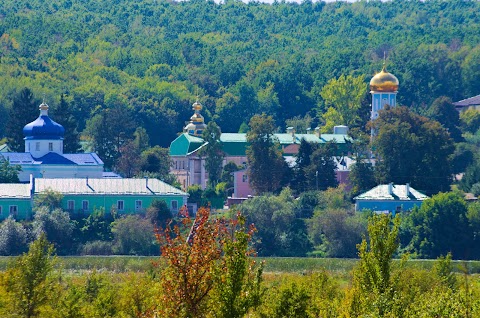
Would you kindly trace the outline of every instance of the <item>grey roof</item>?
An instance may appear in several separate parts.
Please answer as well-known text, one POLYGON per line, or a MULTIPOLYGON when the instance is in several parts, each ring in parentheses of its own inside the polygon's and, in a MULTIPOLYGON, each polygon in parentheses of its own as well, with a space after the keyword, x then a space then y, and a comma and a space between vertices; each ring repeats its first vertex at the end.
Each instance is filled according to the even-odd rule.
POLYGON ((0 199, 30 199, 30 184, 15 183, 11 184, 3 183, 4 184, 0 184, 0 199))
POLYGON ((356 200, 372 200, 376 201, 381 200, 391 200, 398 201, 396 200, 405 201, 420 201, 430 198, 422 193, 416 190, 410 186, 408 196, 407 193, 407 185, 392 185, 392 194, 389 193, 389 187, 388 183, 383 185, 379 185, 375 187, 370 190, 359 195, 354 198, 356 200))
POLYGON ((464 107, 471 106, 480 105, 480 95, 479 95, 469 98, 456 102, 452 103, 456 106, 460 107, 464 107))
POLYGON ((56 179, 39 178, 35 180, 35 193, 37 193, 50 189, 61 193, 65 195, 95 194, 108 195, 116 195, 120 194, 125 195, 175 195, 186 196, 186 193, 176 188, 157 179, 150 179, 118 178, 88 179, 84 178, 56 179))

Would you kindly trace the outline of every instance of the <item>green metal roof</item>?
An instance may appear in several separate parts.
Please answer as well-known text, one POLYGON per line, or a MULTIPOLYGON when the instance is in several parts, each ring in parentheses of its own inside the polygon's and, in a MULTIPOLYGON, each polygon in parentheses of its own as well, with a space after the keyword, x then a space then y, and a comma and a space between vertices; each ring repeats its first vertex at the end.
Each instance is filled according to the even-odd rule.
POLYGON ((422 193, 410 187, 407 196, 407 185, 392 185, 392 194, 389 193, 389 184, 379 185, 366 192, 359 195, 354 198, 356 200, 391 200, 414 201, 420 201, 430 198, 422 193))
POLYGON ((220 137, 220 141, 223 142, 247 142, 246 134, 244 133, 222 133, 220 137))
POLYGON ((30 199, 30 184, 12 183, 14 184, 11 183, 7 184, 0 184, 0 199, 30 199))
MULTIPOLYGON (((278 140, 281 145, 300 144, 301 140, 304 139, 308 142, 317 143, 324 143, 335 140, 337 144, 345 144, 352 139, 346 135, 336 134, 323 134, 319 137, 314 134, 296 134, 293 136, 288 133, 278 133, 274 135, 278 140)), ((170 146, 170 156, 185 156, 197 150, 206 144, 202 138, 192 136, 186 133, 183 133, 172 142, 170 146)), ((222 133, 220 137, 220 141, 222 144, 222 150, 227 154, 231 156, 245 156, 248 143, 245 133, 222 133)), ((346 151, 343 148, 342 151, 346 151)))
POLYGON ((168 184, 157 179, 149 178, 150 179, 142 178, 135 179, 133 178, 125 178, 111 179, 107 178, 99 179, 82 179, 78 178, 64 179, 49 179, 39 178, 35 180, 35 193, 50 190, 56 191, 66 195, 79 195, 83 194, 94 195, 155 195, 168 195, 187 196, 188 194, 168 184))
POLYGON ((174 140, 171 144, 169 149, 170 153, 170 156, 185 156, 190 153, 196 150, 205 144, 204 140, 201 138, 187 134, 188 133, 183 133, 174 140))
POLYGON ((335 140, 336 143, 343 143, 350 142, 351 140, 351 138, 346 135, 336 134, 321 134, 321 139, 323 142, 327 142, 335 140))

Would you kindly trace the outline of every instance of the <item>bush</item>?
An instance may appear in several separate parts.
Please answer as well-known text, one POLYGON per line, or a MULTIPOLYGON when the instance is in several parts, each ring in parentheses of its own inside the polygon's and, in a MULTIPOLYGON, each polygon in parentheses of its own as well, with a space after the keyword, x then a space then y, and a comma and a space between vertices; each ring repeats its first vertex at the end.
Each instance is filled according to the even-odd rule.
POLYGON ((154 234, 154 229, 150 221, 135 215, 128 215, 128 216, 118 219, 112 224, 112 232, 114 236, 113 250, 115 254, 130 255, 149 255, 158 254, 159 250, 154 234))
POLYGON ((112 242, 108 241, 104 241, 96 240, 97 241, 93 241, 87 242, 79 248, 79 251, 80 255, 109 255, 113 254, 112 242))
POLYGON ((0 255, 18 255, 26 251, 28 247, 27 244, 27 233, 24 227, 19 223, 14 220, 12 216, 10 216, 0 224, 0 255))
POLYGON ((52 213, 48 207, 41 207, 36 211, 32 225, 34 234, 37 239, 44 232, 49 241, 53 243, 59 253, 63 253, 72 252, 69 250, 72 246, 72 239, 65 239, 71 237, 75 225, 71 221, 68 213, 60 209, 55 209, 52 213))
POLYGON ((153 224, 164 229, 167 224, 168 220, 171 220, 173 216, 166 202, 162 200, 154 200, 151 205, 151 206, 147 208, 146 214, 146 218, 153 224))

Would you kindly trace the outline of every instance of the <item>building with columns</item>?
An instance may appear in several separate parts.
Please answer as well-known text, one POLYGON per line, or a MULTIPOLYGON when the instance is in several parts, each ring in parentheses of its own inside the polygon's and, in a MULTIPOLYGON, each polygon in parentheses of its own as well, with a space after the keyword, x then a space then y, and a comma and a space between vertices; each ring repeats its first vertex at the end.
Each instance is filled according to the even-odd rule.
POLYGON ((102 178, 104 164, 102 160, 94 153, 63 154, 63 139, 65 130, 62 126, 51 119, 48 114, 49 106, 43 102, 39 107, 40 113, 39 117, 32 122, 26 125, 23 129, 25 144, 25 153, 4 152, 0 152, 0 155, 12 165, 19 165, 22 169, 19 175, 20 182, 30 182, 30 176, 37 178, 102 178))

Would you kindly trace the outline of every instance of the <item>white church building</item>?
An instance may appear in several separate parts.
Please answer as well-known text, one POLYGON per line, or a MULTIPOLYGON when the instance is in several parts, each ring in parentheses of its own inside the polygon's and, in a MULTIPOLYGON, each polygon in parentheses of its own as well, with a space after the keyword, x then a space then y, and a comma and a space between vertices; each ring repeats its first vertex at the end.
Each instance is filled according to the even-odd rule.
POLYGON ((63 147, 64 127, 51 119, 48 115, 49 106, 43 102, 39 107, 40 111, 40 116, 34 121, 26 125, 23 129, 25 144, 25 153, 4 152, 0 154, 4 159, 8 161, 13 165, 20 165, 22 170, 19 174, 19 182, 29 182, 31 174, 35 178, 100 178, 104 177, 104 162, 94 153, 63 154, 63 147))

